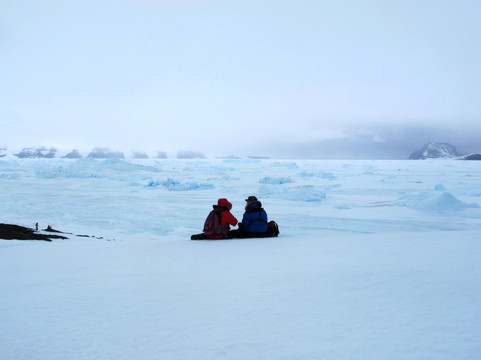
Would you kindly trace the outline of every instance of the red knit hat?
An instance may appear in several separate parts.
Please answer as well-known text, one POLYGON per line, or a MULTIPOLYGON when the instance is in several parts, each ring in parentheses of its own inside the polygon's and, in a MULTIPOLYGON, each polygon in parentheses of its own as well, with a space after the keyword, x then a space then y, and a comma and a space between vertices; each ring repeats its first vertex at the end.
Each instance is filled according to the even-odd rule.
POLYGON ((232 204, 225 198, 221 198, 219 199, 218 200, 217 205, 220 206, 224 206, 230 209, 232 208, 232 204))

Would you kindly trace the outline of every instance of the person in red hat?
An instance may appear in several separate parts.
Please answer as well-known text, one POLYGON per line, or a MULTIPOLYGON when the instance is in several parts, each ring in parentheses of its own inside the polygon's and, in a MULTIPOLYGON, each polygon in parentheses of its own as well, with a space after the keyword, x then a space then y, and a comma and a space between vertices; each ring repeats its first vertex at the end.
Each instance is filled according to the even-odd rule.
POLYGON ((230 230, 230 226, 237 226, 238 220, 234 217, 230 211, 232 208, 232 204, 225 198, 221 198, 217 200, 217 205, 213 205, 213 210, 209 214, 206 219, 204 226, 203 233, 197 234, 191 236, 191 240, 212 239, 223 239, 227 238, 227 235, 230 230))

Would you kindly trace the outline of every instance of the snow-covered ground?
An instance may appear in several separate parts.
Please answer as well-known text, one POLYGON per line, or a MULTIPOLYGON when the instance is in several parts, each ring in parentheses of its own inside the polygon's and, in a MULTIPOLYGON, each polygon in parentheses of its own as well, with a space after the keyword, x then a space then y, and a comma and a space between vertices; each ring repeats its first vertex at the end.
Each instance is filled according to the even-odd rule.
POLYGON ((40 241, 0 241, 0 350, 2 359, 381 359, 478 359, 481 352, 481 163, 455 160, 393 161, 163 160, 132 160, 58 159, 32 160, 0 159, 0 222, 34 227, 35 222, 74 234, 68 240, 40 241), (227 197, 233 204, 233 214, 240 220, 247 195, 257 195, 271 218, 279 223, 281 234, 276 238, 211 241, 190 241, 190 235, 201 231, 205 217, 218 197, 227 197))

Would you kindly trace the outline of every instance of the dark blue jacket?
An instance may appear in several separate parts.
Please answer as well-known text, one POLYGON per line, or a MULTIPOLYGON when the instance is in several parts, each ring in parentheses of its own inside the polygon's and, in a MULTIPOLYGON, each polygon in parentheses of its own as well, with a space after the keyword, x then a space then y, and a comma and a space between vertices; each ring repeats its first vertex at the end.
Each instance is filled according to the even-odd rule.
POLYGON ((267 231, 267 220, 268 222, 267 214, 261 206, 261 203, 257 201, 250 204, 243 215, 242 224, 245 232, 257 232, 262 233, 267 231))

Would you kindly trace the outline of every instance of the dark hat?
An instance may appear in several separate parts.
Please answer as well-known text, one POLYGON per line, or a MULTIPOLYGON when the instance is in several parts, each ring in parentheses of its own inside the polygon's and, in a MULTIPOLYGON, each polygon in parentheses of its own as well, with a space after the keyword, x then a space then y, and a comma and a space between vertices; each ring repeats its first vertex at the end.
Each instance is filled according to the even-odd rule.
POLYGON ((250 196, 246 199, 245 200, 246 202, 257 201, 259 200, 254 196, 250 196))

